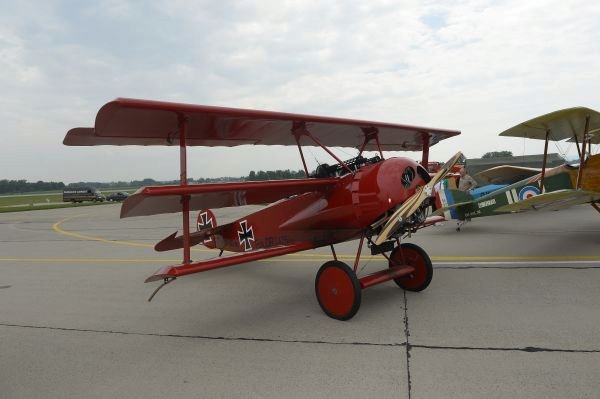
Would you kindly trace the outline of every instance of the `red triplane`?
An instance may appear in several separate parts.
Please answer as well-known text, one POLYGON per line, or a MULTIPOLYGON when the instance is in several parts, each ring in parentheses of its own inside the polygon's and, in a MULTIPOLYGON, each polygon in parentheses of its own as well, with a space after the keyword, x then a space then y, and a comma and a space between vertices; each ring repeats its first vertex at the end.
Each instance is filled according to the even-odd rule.
POLYGON ((318 301, 324 312, 332 318, 343 320, 351 319, 359 309, 362 289, 392 280, 405 290, 421 291, 429 285, 433 272, 431 262, 425 251, 412 243, 400 243, 401 237, 442 219, 427 218, 428 210, 433 203, 432 189, 462 156, 458 152, 433 178, 420 164, 427 165, 430 145, 461 133, 456 131, 356 120, 262 111, 203 106, 131 99, 118 99, 105 105, 98 111, 94 128, 77 128, 70 130, 64 140, 64 145, 77 146, 104 145, 180 145, 180 186, 142 187, 122 204, 121 217, 183 212, 183 234, 177 237, 177 231, 155 245, 157 252, 183 248, 183 264, 163 267, 145 281, 164 281, 159 288, 181 276, 330 245, 333 259, 322 265, 316 276, 315 289, 318 301), (190 185, 187 180, 186 146, 235 146, 239 145, 276 145, 297 146, 306 174, 306 179, 277 181, 190 185), (271 204, 232 223, 218 226, 210 209, 252 204, 271 204), (368 242, 372 254, 382 254, 389 262, 389 268, 358 278, 357 272, 364 239, 368 242), (303 154, 302 146, 320 146, 336 161, 335 165, 322 164, 310 175, 303 154), (359 239, 355 262, 352 268, 337 259, 333 244, 359 239), (235 254, 194 262, 190 256, 190 246, 201 244, 235 254), (406 158, 384 158, 383 150, 404 151, 423 151, 421 164, 406 158), (358 156, 348 161, 341 161, 328 147, 351 147, 359 150, 358 156), (199 210, 198 231, 190 233, 189 216, 190 210, 199 210), (363 156, 364 151, 376 151, 380 154, 369 159, 363 156))

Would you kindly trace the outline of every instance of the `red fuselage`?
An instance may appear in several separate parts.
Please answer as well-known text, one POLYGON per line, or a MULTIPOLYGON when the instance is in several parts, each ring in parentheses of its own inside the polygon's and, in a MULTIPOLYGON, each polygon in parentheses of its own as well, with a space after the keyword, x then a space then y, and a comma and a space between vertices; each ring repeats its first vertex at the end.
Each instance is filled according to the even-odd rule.
POLYGON ((313 192, 295 196, 279 201, 232 223, 230 229, 223 233, 224 250, 238 252, 303 242, 310 243, 312 247, 319 247, 356 238, 371 224, 391 209, 402 203, 414 193, 417 187, 426 184, 427 171, 414 161, 406 158, 393 158, 364 166, 353 174, 349 173, 338 178, 338 183, 326 193, 313 192))

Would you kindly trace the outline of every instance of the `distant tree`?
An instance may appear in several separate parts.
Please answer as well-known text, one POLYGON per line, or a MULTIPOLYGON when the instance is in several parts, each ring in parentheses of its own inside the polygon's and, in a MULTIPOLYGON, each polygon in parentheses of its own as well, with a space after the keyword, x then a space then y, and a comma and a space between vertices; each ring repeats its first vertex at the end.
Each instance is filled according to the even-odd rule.
POLYGON ((286 169, 287 170, 263 171, 262 170, 256 171, 250 171, 249 175, 244 178, 248 181, 253 181, 276 180, 282 180, 304 178, 305 175, 303 170, 293 171, 286 169))
POLYGON ((484 159, 494 158, 505 157, 512 157, 513 155, 512 151, 492 151, 494 152, 489 152, 485 153, 482 157, 484 159))

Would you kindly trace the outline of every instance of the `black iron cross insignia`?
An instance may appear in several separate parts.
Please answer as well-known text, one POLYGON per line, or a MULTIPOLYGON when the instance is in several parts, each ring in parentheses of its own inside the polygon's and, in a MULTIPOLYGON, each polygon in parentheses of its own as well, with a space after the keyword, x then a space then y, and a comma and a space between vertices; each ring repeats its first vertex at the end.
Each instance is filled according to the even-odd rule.
POLYGON ((197 229, 199 231, 203 229, 209 228, 213 228, 214 226, 214 222, 212 217, 208 218, 208 212, 202 212, 200 215, 200 220, 202 221, 198 221, 197 229))
POLYGON ((251 225, 248 229, 246 220, 243 221, 239 222, 241 230, 242 231, 238 231, 239 243, 244 245, 244 250, 247 251, 252 250, 252 247, 250 241, 255 241, 254 238, 253 228, 251 225))

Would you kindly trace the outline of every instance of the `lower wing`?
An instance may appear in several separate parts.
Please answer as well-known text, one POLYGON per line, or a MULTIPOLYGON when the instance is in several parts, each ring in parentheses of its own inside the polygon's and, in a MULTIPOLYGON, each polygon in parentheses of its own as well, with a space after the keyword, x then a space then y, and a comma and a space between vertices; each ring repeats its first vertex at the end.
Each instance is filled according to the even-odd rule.
POLYGON ((589 203, 600 200, 600 192, 565 189, 542 194, 517 202, 500 207, 494 210, 494 212, 517 212, 531 210, 556 210, 584 203, 589 203))

